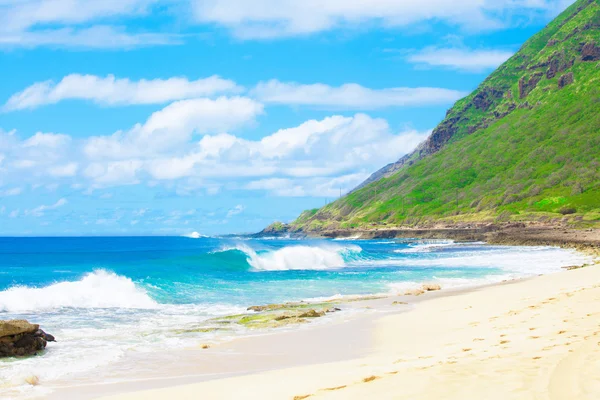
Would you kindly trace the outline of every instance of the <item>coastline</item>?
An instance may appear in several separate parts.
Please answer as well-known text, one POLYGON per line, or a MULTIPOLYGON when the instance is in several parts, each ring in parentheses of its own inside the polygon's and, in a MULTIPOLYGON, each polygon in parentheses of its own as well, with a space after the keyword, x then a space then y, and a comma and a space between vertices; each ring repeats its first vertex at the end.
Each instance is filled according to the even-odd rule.
POLYGON ((340 239, 346 238, 365 239, 405 239, 409 238, 430 239, 447 239, 459 241, 484 241, 490 244, 524 246, 553 246, 600 254, 600 229, 585 228, 577 229, 566 226, 527 223, 510 223, 506 224, 486 223, 459 224, 439 225, 419 227, 389 227, 366 229, 340 229, 317 231, 292 231, 274 232, 266 230, 254 235, 258 238, 271 235, 278 236, 289 235, 302 237, 340 239))
MULTIPOLYGON (((382 352, 387 353, 394 348, 387 340, 380 342, 381 332, 398 330, 398 323, 389 324, 382 322, 390 318, 406 318, 401 315, 410 314, 424 319, 422 308, 432 302, 443 307, 447 299, 454 299, 526 283, 536 288, 540 284, 530 283, 546 277, 562 276, 576 271, 565 271, 540 277, 519 279, 467 288, 452 288, 417 296, 397 296, 391 295, 377 299, 367 299, 343 303, 344 311, 365 309, 365 313, 352 313, 342 312, 309 324, 292 325, 282 330, 260 330, 254 335, 211 344, 209 349, 189 348, 174 351, 168 357, 149 365, 134 359, 128 358, 118 365, 111 379, 101 383, 67 382, 45 398, 52 399, 113 399, 162 398, 172 395, 164 391, 178 391, 184 388, 193 388, 193 393, 207 385, 211 388, 219 382, 250 379, 249 377, 263 378, 280 372, 301 370, 303 374, 312 374, 329 365, 345 365, 361 361, 360 365, 386 365, 372 359, 382 352), (143 373, 152 371, 160 373, 143 373)), ((236 398, 233 393, 227 393, 220 397, 220 390, 217 386, 209 398, 236 398)), ((251 386, 256 393, 262 393, 269 388, 258 384, 251 386)), ((289 398, 275 393, 265 398, 289 398)), ((448 318, 442 312, 433 317, 438 319, 448 318)), ((189 394, 181 394, 180 398, 196 398, 189 394)), ((589 252, 593 247, 584 248, 589 252)))
MULTIPOLYGON (((176 398, 193 400, 201 392, 204 398, 217 399, 240 398, 299 399, 306 398, 359 399, 369 396, 380 399, 392 398, 453 399, 469 398, 469 393, 478 393, 478 398, 499 399, 570 398, 585 399, 588 392, 600 388, 597 373, 600 369, 600 327, 597 323, 600 307, 600 266, 594 266, 470 290, 435 294, 420 299, 410 311, 383 315, 366 325, 369 339, 361 346, 365 354, 340 361, 333 360, 292 367, 283 365, 279 368, 228 378, 150 390, 143 384, 138 385, 137 391, 105 397, 98 393, 101 400, 124 400, 176 398)), ((284 334, 269 337, 270 344, 286 342, 284 334)), ((355 328, 347 335, 358 335, 355 328)), ((256 339, 248 338, 246 344, 256 339)))

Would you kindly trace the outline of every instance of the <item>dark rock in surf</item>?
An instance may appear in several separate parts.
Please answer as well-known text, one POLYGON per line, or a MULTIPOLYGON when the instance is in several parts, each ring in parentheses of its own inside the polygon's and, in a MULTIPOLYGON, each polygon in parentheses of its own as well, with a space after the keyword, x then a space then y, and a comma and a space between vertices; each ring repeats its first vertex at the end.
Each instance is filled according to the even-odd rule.
POLYGON ((42 331, 37 324, 31 324, 27 321, 23 320, 0 321, 0 358, 7 357, 21 357, 34 355, 46 348, 47 342, 55 342, 55 337, 42 331))

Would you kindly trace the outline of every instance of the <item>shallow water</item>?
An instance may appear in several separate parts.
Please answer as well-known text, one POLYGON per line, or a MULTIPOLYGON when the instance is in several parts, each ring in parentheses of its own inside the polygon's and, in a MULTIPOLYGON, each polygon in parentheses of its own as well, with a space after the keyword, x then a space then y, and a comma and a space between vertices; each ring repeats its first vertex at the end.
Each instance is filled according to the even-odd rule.
POLYGON ((243 335, 249 333, 240 327, 224 333, 202 332, 197 329, 211 326, 210 318, 244 312, 249 305, 341 296, 399 292, 424 282, 439 282, 444 288, 476 285, 558 271, 561 267, 586 263, 586 257, 572 251, 546 247, 497 247, 479 243, 460 244, 449 241, 402 240, 316 240, 159 237, 111 238, 0 238, 0 319, 25 318, 40 324, 59 339, 41 358, 0 361, 0 397, 20 393, 24 396, 39 394, 55 381, 80 380, 99 373, 130 354, 140 355, 166 349, 193 346, 202 341, 217 339, 216 335, 243 335), (33 389, 23 385, 25 378, 32 375, 39 376, 46 386, 33 389))

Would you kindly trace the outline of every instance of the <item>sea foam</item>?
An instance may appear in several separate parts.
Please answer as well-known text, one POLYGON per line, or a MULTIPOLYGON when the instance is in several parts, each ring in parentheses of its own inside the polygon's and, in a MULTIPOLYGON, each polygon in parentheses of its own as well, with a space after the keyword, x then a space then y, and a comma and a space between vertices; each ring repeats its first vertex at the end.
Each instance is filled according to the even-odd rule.
POLYGON ((277 250, 257 251, 248 246, 241 244, 223 251, 236 249, 246 254, 248 263, 255 271, 275 271, 298 270, 318 270, 339 269, 346 266, 344 255, 355 253, 359 253, 363 250, 357 245, 339 246, 332 245, 316 246, 287 246, 277 250))
POLYGON ((152 309, 159 306, 143 289, 139 287, 130 279, 105 270, 97 270, 76 281, 71 281, 56 283, 46 287, 38 288, 23 286, 16 286, 4 291, 0 292, 0 311, 9 312, 20 312, 50 310, 62 308, 118 308, 141 309, 152 309))

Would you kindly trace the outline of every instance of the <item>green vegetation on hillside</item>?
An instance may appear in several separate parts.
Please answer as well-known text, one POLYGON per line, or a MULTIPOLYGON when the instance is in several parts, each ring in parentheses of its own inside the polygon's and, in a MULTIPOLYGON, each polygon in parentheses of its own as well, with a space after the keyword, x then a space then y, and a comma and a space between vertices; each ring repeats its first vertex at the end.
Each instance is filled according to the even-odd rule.
POLYGON ((435 222, 535 220, 563 219, 581 225, 600 223, 600 0, 579 0, 522 47, 520 51, 485 80, 475 92, 456 103, 426 143, 408 158, 408 162, 396 172, 368 185, 321 209, 304 212, 289 228, 293 230, 312 230, 366 227, 376 225, 422 225, 435 222))

